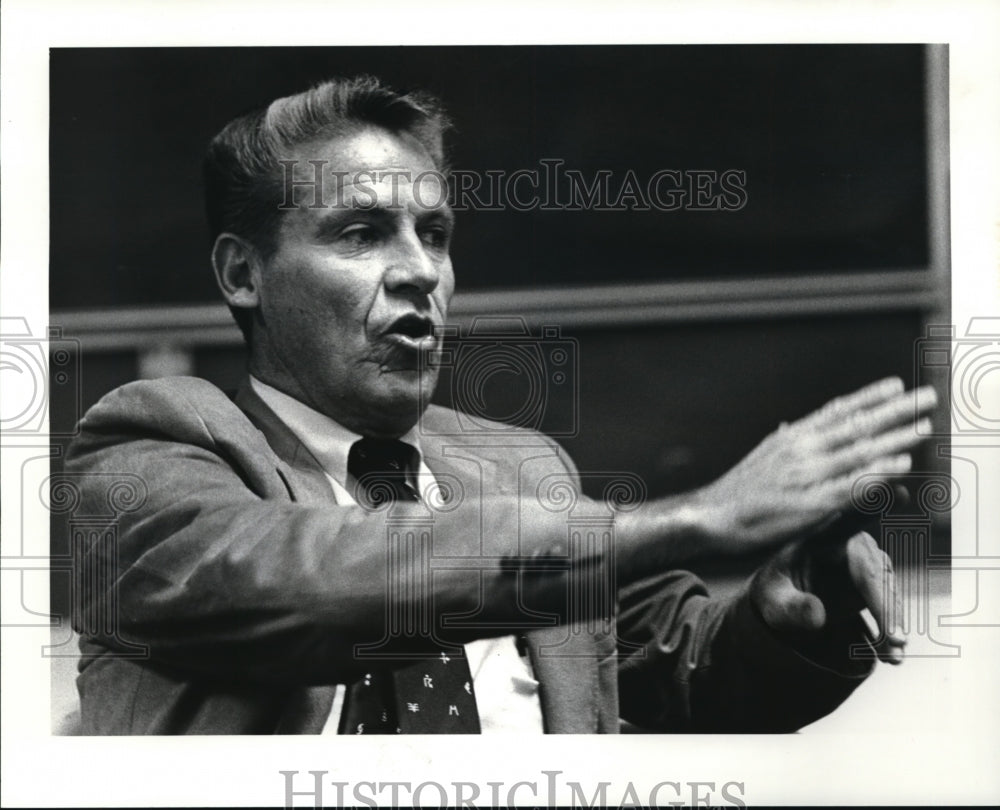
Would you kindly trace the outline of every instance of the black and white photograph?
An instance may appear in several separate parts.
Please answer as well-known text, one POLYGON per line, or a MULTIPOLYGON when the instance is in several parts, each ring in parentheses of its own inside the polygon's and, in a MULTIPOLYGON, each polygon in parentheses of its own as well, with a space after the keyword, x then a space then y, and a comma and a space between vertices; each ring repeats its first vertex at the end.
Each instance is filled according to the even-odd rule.
MULTIPOLYGON (((573 33, 513 35, 501 9, 453 18, 462 37, 413 31, 398 17, 310 4, 248 11, 254 33, 230 31, 237 3, 181 9, 94 4, 107 35, 39 31, 40 12, 15 7, 19 46, 4 25, 3 485, 4 806, 236 806, 751 806, 755 804, 990 804, 998 798, 995 721, 1000 588, 994 490, 1000 484, 996 150, 1000 106, 989 34, 964 24, 930 26, 941 7, 926 3, 908 30, 891 33, 899 8, 884 9, 873 32, 841 8, 802 26, 713 29, 673 8, 698 36, 671 31, 669 9, 637 5, 631 24, 587 34, 582 24, 616 19, 593 7, 567 22, 573 33)), ((998 20, 987 4, 966 3, 971 19, 998 20)), ((785 4, 750 4, 777 23, 785 4)))

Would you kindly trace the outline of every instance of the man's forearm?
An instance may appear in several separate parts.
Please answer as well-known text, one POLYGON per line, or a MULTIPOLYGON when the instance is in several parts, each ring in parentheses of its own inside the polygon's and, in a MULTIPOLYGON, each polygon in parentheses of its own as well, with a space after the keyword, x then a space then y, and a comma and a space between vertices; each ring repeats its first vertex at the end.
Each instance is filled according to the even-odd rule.
POLYGON ((619 582, 630 582, 644 576, 685 566, 695 561, 725 553, 725 544, 711 534, 706 505, 700 502, 696 492, 651 501, 630 512, 618 512, 615 517, 615 564, 619 582))

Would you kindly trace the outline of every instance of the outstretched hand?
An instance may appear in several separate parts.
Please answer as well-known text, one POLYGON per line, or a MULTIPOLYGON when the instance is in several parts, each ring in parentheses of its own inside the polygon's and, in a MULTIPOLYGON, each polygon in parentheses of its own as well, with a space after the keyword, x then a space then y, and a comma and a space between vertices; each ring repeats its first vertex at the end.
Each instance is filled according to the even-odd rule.
POLYGON ((749 595, 766 624, 777 634, 808 649, 810 639, 820 631, 852 620, 864 607, 870 611, 880 631, 876 652, 881 661, 896 664, 902 662, 905 639, 896 627, 900 606, 891 562, 869 534, 862 532, 840 542, 823 538, 789 543, 755 574, 749 595))
MULTIPOLYGON (((830 402, 817 411, 793 423, 782 425, 725 475, 697 492, 693 501, 702 525, 716 552, 741 553, 814 534, 829 527, 850 510, 852 485, 861 475, 872 475, 888 479, 908 473, 912 465, 909 453, 931 429, 926 415, 937 405, 933 388, 924 387, 906 392, 900 379, 890 377, 830 402)), ((861 527, 848 523, 848 535, 861 527)))

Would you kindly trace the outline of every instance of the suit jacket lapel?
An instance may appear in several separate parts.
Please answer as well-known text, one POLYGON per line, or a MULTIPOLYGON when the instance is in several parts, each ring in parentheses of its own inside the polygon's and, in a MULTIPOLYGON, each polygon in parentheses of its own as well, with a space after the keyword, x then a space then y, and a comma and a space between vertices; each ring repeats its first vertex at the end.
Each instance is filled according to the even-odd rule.
MULTIPOLYGON (((540 694, 546 733, 591 733, 597 728, 599 688, 597 652, 591 634, 575 631, 575 627, 557 626, 528 632, 526 637, 535 676, 541 685, 540 694)), ((246 382, 236 395, 235 402, 263 434, 279 460, 278 469, 295 501, 314 505, 330 504, 333 498, 330 486, 322 467, 312 454, 246 382)), ((481 486, 489 486, 489 481, 470 480, 469 472, 446 453, 448 445, 463 445, 461 433, 447 430, 438 425, 442 429, 430 431, 431 438, 421 442, 425 462, 436 477, 454 476, 462 483, 467 497, 477 497, 481 486)), ((335 686, 310 687, 294 702, 301 703, 281 724, 302 733, 319 733, 332 706, 335 686)), ((429 411, 427 418, 439 421, 445 417, 429 411)))
MULTIPOLYGON (((235 403, 264 435, 268 443, 283 463, 277 469, 286 481, 294 501, 313 504, 330 504, 333 498, 330 485, 322 466, 316 458, 294 433, 254 391, 247 380, 241 387, 234 398, 235 403)), ((443 426, 440 416, 430 419, 437 427, 421 442, 423 459, 433 474, 442 478, 449 475, 458 479, 469 495, 479 490, 479 483, 470 481, 468 472, 453 460, 445 456, 448 445, 457 445, 451 425, 443 426), (469 485, 475 483, 474 490, 469 491, 469 485), (439 434, 446 434, 443 440, 439 434)))
MULTIPOLYGON (((312 454, 293 433, 252 389, 247 380, 241 387, 234 400, 236 404, 262 433, 277 457, 277 471, 284 481, 291 498, 296 502, 313 505, 329 505, 333 499, 331 487, 321 466, 312 454)), ((275 730, 276 734, 320 734, 331 712, 337 689, 337 685, 323 685, 295 689, 288 696, 283 713, 275 730)))
POLYGON ((278 471, 284 480, 294 501, 315 505, 330 504, 333 498, 330 486, 322 467, 313 455, 291 430, 252 389, 246 381, 236 395, 234 402, 250 419, 261 432, 282 463, 278 464, 278 471))

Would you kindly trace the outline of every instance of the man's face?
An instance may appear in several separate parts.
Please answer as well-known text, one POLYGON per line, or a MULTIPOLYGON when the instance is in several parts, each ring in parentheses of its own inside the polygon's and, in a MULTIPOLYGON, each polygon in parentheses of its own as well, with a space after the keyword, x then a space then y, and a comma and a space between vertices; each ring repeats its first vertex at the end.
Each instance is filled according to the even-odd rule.
POLYGON ((398 437, 418 421, 420 402, 427 403, 438 375, 427 359, 438 346, 435 328, 443 324, 455 283, 449 253, 453 216, 446 202, 447 192, 428 154, 414 139, 369 127, 351 134, 298 147, 287 157, 296 161, 296 179, 314 180, 313 160, 324 160, 324 208, 313 208, 313 190, 299 190, 300 206, 283 214, 273 255, 262 264, 257 281, 262 328, 255 327, 251 372, 360 434, 398 437))

